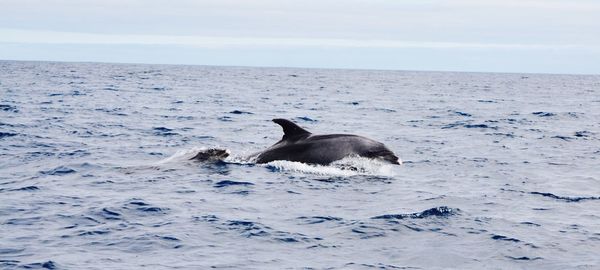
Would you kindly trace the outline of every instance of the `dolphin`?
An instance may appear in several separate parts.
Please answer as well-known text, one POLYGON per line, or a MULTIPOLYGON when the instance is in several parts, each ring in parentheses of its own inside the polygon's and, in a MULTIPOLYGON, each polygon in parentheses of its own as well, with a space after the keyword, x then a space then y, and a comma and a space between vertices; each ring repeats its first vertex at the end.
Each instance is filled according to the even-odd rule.
POLYGON ((382 160, 394 164, 401 165, 401 160, 391 151, 384 144, 362 136, 347 134, 314 135, 310 132, 300 127, 291 121, 284 119, 273 119, 272 121, 281 126, 284 133, 282 139, 267 149, 254 155, 256 163, 266 163, 277 160, 282 160, 293 161, 311 164, 327 165, 335 161, 350 156, 357 156, 382 160))
POLYGON ((188 160, 193 160, 210 162, 214 162, 221 161, 229 156, 229 152, 228 150, 215 148, 214 148, 209 149, 200 151, 193 157, 188 160))

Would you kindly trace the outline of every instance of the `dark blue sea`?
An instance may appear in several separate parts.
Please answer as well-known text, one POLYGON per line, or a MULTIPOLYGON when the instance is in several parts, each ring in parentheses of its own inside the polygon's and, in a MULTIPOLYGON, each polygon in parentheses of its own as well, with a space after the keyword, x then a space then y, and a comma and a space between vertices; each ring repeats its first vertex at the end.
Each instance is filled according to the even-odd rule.
POLYGON ((479 269, 600 269, 600 76, 306 69, 0 61, 0 269, 479 269), (279 141, 283 134, 272 118, 287 118, 316 134, 342 133, 359 134, 384 143, 405 162, 400 166, 359 158, 350 158, 341 165, 320 166, 284 161, 257 165, 244 158, 279 141), (189 157, 208 148, 228 149, 232 155, 222 162, 190 162, 189 157))

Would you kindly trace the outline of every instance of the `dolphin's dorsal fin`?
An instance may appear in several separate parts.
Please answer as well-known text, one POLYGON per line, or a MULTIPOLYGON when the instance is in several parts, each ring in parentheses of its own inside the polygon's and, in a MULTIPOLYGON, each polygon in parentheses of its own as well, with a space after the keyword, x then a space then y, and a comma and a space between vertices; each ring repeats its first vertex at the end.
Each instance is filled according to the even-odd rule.
POLYGON ((273 119, 272 121, 276 123, 282 127, 283 129, 284 135, 282 139, 284 140, 302 137, 310 135, 311 133, 292 122, 288 120, 284 119, 273 119))

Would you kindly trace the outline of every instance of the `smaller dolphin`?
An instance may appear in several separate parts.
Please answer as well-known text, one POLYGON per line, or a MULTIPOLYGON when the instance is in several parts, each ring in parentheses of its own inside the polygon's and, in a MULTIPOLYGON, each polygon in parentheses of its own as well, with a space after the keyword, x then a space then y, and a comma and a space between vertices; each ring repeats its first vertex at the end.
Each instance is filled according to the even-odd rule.
POLYGON ((344 134, 315 135, 286 119, 273 119, 272 121, 276 123, 282 127, 284 134, 281 140, 264 151, 256 154, 256 163, 266 163, 277 160, 283 160, 300 162, 314 164, 326 165, 349 156, 357 156, 382 160, 394 164, 401 165, 401 160, 390 150, 383 144, 368 138, 356 135, 344 134))
POLYGON ((203 150, 198 152, 194 157, 190 158, 190 160, 204 161, 209 162, 215 162, 220 161, 228 157, 229 156, 229 152, 228 151, 223 149, 211 148, 212 149, 203 150))

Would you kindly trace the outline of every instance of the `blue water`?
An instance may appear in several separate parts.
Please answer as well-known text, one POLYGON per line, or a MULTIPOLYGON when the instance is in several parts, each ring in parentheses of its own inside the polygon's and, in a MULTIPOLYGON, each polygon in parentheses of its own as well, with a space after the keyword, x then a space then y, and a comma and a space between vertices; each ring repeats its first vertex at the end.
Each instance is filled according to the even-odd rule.
POLYGON ((0 268, 81 269, 202 269, 210 267, 232 269, 281 269, 286 268, 373 269, 600 269, 600 76, 550 75, 258 68, 1 61, 0 66, 0 268), (265 165, 255 165, 243 158, 274 143, 283 136, 280 127, 269 121, 273 118, 288 118, 316 134, 339 133, 359 134, 383 142, 405 162, 401 167, 361 159, 347 160, 352 166, 317 166, 279 161, 265 165), (201 163, 186 160, 196 152, 211 147, 228 149, 232 154, 225 162, 201 163))

